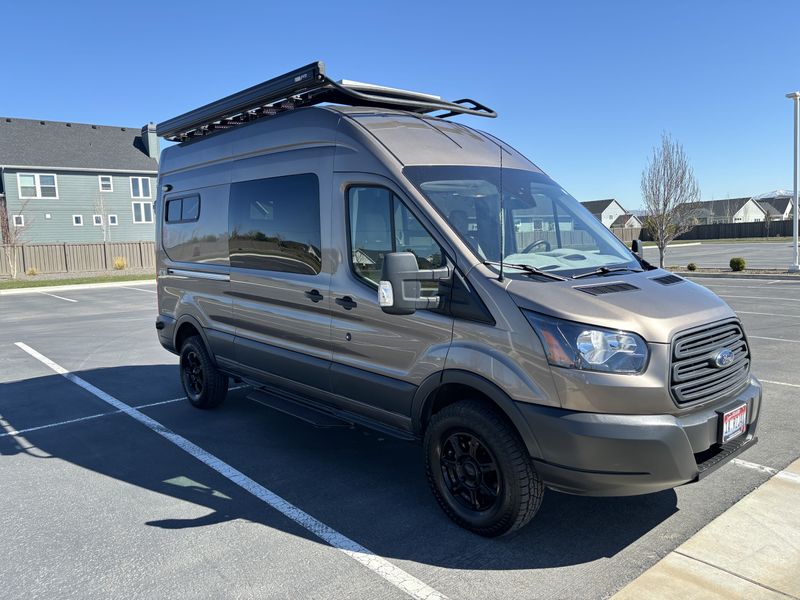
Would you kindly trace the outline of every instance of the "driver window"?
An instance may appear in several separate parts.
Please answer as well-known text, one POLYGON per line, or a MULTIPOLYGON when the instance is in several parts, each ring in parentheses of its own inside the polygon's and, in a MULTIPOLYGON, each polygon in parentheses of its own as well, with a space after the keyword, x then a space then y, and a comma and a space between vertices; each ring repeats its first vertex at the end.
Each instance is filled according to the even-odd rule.
POLYGON ((350 232, 350 259, 355 273, 367 282, 377 287, 381 277, 384 255, 390 252, 408 251, 415 255, 419 269, 434 269, 443 266, 443 252, 441 248, 413 215, 391 191, 384 187, 350 187, 347 195, 350 232))

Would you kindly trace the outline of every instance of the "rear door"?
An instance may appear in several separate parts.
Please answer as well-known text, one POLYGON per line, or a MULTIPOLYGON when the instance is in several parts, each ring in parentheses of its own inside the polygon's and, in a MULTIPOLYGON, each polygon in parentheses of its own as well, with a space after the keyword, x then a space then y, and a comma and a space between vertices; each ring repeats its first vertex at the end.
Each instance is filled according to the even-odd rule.
MULTIPOLYGON (((394 251, 412 251, 416 256, 421 269, 437 268, 446 262, 446 254, 423 223, 423 216, 414 214, 410 204, 392 182, 380 176, 360 174, 335 174, 333 210, 333 241, 342 254, 331 279, 332 346, 331 384, 333 393, 352 401, 352 408, 368 416, 405 428, 410 421, 412 399, 417 388, 426 377, 442 369, 452 339, 453 319, 448 315, 428 310, 419 310, 412 316, 385 315, 378 303, 377 294, 384 254, 394 251)), ((425 293, 436 294, 436 287, 428 287, 425 293)))

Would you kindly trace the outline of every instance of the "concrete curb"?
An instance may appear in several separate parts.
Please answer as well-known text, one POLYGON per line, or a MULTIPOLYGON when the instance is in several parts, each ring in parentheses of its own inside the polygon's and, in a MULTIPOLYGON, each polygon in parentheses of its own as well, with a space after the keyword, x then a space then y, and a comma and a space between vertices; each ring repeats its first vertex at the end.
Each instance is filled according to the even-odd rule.
POLYGON ((753 598, 800 598, 800 459, 796 461, 746 496, 613 596, 617 600, 660 599, 753 598))
POLYGON ((71 284, 48 286, 15 288, 4 290, 0 290, 0 296, 7 295, 17 295, 29 293, 46 292, 51 292, 105 288, 111 288, 131 286, 154 283, 156 279, 146 279, 144 280, 134 280, 118 282, 86 283, 88 284, 71 284))
POLYGON ((754 274, 730 272, 716 273, 708 273, 685 271, 671 271, 676 274, 684 277, 715 278, 739 278, 745 280, 751 279, 754 280, 779 280, 796 281, 800 284, 800 276, 796 275, 782 274, 754 274))

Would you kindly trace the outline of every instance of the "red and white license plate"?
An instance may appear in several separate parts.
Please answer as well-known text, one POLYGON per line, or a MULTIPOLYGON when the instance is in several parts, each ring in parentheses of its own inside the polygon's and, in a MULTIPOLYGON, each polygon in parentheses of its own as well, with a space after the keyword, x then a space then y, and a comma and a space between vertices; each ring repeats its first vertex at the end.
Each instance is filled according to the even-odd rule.
POLYGON ((721 443, 725 443, 744 433, 746 429, 747 405, 743 404, 732 410, 722 413, 721 418, 722 422, 721 433, 721 443))

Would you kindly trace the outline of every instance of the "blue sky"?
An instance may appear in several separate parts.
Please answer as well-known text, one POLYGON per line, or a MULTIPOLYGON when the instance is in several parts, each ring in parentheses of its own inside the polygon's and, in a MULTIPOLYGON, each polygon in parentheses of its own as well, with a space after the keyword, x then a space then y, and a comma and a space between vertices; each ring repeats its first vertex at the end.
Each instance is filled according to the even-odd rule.
POLYGON ((135 126, 162 120, 317 59, 325 60, 329 75, 435 93, 447 98, 473 97, 497 110, 498 120, 458 117, 463 122, 489 131, 518 148, 580 200, 615 197, 630 209, 640 206, 639 180, 645 162, 662 131, 668 131, 684 146, 697 175, 704 199, 745 196, 791 185, 792 110, 785 93, 800 88, 800 49, 796 42, 800 2, 681 1, 659 2, 618 1, 385 3, 379 2, 148 2, 13 2, 4 7, 2 43, 4 83, 0 96, 0 112, 4 116, 135 126))

